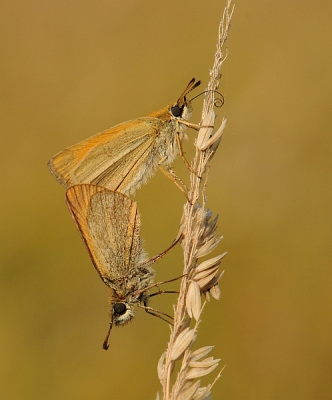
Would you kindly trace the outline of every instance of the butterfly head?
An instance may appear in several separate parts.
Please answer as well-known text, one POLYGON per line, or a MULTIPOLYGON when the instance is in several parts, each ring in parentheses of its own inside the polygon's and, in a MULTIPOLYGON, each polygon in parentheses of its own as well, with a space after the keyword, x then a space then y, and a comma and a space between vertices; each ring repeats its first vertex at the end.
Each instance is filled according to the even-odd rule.
POLYGON ((127 324, 134 316, 134 312, 132 308, 128 303, 124 302, 112 302, 111 305, 112 305, 111 314, 111 319, 109 329, 105 339, 103 343, 103 349, 106 350, 109 348, 110 339, 110 335, 113 325, 118 326, 123 326, 127 324))
POLYGON ((116 326, 122 326, 126 324, 135 316, 133 308, 127 303, 125 302, 114 302, 116 303, 112 303, 112 309, 111 311, 113 324, 116 326))

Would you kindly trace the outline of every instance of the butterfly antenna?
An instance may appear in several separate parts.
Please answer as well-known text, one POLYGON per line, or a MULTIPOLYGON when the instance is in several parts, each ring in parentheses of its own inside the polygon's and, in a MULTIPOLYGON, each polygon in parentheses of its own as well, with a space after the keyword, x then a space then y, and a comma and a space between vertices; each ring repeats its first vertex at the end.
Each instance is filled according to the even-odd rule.
POLYGON ((195 78, 192 78, 192 79, 187 86, 177 101, 177 104, 182 103, 184 100, 185 102, 185 96, 190 92, 201 84, 201 82, 200 80, 196 82, 195 83, 195 78))

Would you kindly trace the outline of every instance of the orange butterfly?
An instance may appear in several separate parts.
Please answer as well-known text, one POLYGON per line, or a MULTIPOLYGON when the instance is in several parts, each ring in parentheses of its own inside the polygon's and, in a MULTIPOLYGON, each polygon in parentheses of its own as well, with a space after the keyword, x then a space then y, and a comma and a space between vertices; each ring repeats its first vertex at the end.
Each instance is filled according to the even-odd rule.
POLYGON ((65 188, 81 183, 93 184, 126 194, 132 194, 155 173, 158 166, 169 177, 175 182, 176 176, 169 167, 179 152, 183 156, 181 140, 186 137, 186 130, 187 126, 198 130, 198 126, 188 122, 192 113, 191 103, 186 99, 186 95, 201 83, 192 79, 175 104, 167 106, 144 117, 124 122, 68 148, 54 156, 48 163, 49 170, 65 188))
POLYGON ((149 260, 141 245, 140 232, 140 217, 136 203, 122 193, 111 191, 102 187, 91 185, 75 185, 67 190, 66 201, 68 208, 82 237, 91 259, 100 277, 110 290, 111 318, 109 331, 103 345, 104 350, 109 347, 109 337, 113 325, 118 326, 127 324, 134 316, 134 305, 140 307, 149 313, 162 319, 165 319, 158 314, 168 315, 148 307, 148 299, 153 295, 148 295, 148 290, 155 286, 154 281, 154 271, 151 264, 167 253, 180 239, 176 240, 168 249, 149 260))

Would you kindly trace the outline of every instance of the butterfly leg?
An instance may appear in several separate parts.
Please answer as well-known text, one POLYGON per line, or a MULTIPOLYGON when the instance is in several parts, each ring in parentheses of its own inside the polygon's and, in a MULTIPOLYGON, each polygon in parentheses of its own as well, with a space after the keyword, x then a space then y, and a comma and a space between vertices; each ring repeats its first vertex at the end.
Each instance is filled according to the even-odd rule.
POLYGON ((143 309, 149 314, 159 318, 171 325, 173 325, 171 322, 161 316, 162 315, 168 317, 168 318, 173 319, 173 317, 163 312, 152 308, 148 306, 147 305, 145 301, 144 304, 145 305, 139 305, 137 306, 143 309), (162 314, 160 315, 158 314, 162 314))
POLYGON ((187 275, 185 274, 180 276, 176 278, 175 278, 165 281, 154 283, 147 287, 134 293, 134 296, 137 297, 142 293, 147 291, 151 289, 151 288, 158 287, 159 289, 159 285, 169 283, 180 279, 185 276, 187 275))
POLYGON ((187 121, 183 120, 177 120, 181 123, 185 125, 190 128, 195 129, 193 130, 200 131, 198 130, 202 127, 200 125, 191 123, 187 121))
POLYGON ((164 291, 159 289, 159 286, 158 288, 158 292, 153 293, 148 296, 149 298, 152 297, 157 296, 155 295, 166 294, 179 294, 179 291, 164 291))
POLYGON ((179 132, 180 132, 179 127, 179 123, 180 123, 187 126, 188 127, 198 131, 200 128, 200 126, 196 124, 189 123, 188 121, 177 120, 176 122, 177 126, 176 138, 180 156, 183 160, 189 171, 196 175, 200 180, 201 178, 197 173, 192 167, 186 158, 185 155, 182 145, 179 132))
MULTIPOLYGON (((156 262, 157 260, 161 258, 166 254, 178 243, 183 240, 183 234, 182 234, 178 236, 167 249, 155 256, 147 260, 140 264, 140 265, 136 268, 141 269, 142 266, 156 262)), ((178 279, 177 277, 176 279, 178 279)))
POLYGON ((183 150, 182 143, 178 131, 176 137, 179 150, 180 157, 182 158, 185 164, 189 170, 191 172, 196 175, 200 180, 201 178, 197 173, 191 166, 187 159, 186 160, 185 154, 183 150))
POLYGON ((166 158, 165 156, 163 159, 162 159, 158 162, 158 166, 163 173, 183 192, 188 201, 189 201, 188 194, 188 189, 184 183, 175 173, 171 168, 167 168, 167 169, 162 165, 166 158), (178 183, 179 181, 181 184, 181 185, 178 183))

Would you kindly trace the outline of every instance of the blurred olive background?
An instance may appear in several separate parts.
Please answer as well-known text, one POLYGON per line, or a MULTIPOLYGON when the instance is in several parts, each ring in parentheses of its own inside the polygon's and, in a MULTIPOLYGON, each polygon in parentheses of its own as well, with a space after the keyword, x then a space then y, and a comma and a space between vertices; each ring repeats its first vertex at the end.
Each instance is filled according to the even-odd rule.
MULTIPOLYGON (((1 231, 1 378, 1 399, 153 399, 160 388, 155 366, 167 343, 169 329, 163 322, 140 311, 132 324, 122 329, 113 329, 110 349, 106 352, 100 348, 109 326, 107 290, 96 273, 64 203, 64 190, 49 173, 46 163, 57 152, 91 135, 124 121, 142 116, 176 99, 192 77, 203 80, 202 91, 208 82, 224 1, 89 1, 4 1, 0 2, 1 80, 1 167, 3 179, 0 201, 1 231)), ((220 214, 219 229, 224 238, 216 254, 227 250, 230 254, 223 260, 222 297, 221 302, 213 301, 206 307, 196 346, 215 345, 212 356, 222 358, 221 365, 228 365, 212 393, 216 399, 332 399, 331 269, 331 143, 332 86, 331 71, 331 1, 250 1, 237 0, 228 44, 229 56, 223 67, 221 90, 225 98, 225 106, 216 113, 229 119, 218 153, 212 161, 208 191, 208 207, 220 214)), ((136 196, 142 216, 142 234, 146 249, 151 256, 165 249, 177 233, 185 196, 159 172, 136 196)), ((156 265, 158 281, 179 275, 182 267, 181 250, 179 246, 156 265)), ((154 308, 171 311, 176 297, 166 295, 153 299, 154 308)), ((180 176, 187 180, 188 172, 180 159, 173 165, 180 176)), ((192 157, 195 132, 184 146, 188 157, 192 157)), ((195 100, 194 123, 199 121, 202 98, 195 100)))

